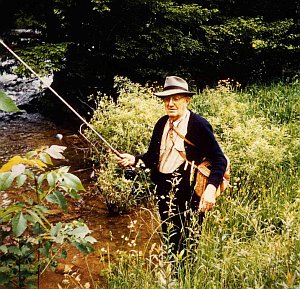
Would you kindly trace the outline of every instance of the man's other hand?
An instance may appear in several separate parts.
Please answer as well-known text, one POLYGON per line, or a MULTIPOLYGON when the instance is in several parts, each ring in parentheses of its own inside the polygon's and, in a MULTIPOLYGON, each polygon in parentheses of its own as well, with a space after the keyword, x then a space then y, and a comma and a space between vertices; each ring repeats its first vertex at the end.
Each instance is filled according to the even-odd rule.
POLYGON ((214 185, 210 184, 209 184, 204 191, 199 204, 199 211, 204 212, 209 211, 215 206, 216 200, 215 194, 216 192, 216 188, 214 185))

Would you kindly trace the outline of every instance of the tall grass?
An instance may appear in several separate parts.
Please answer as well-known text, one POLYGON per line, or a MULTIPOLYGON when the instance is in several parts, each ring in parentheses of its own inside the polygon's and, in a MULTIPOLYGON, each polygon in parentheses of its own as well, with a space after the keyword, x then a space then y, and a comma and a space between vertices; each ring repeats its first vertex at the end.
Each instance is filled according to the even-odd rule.
MULTIPOLYGON (((252 86, 242 90, 232 86, 229 82, 223 81, 214 89, 206 89, 199 95, 194 96, 191 108, 209 120, 223 149, 232 161, 232 187, 220 197, 214 210, 207 215, 195 246, 188 248, 189 253, 187 257, 178 258, 175 266, 171 270, 167 263, 160 266, 153 262, 154 251, 142 256, 125 254, 116 262, 110 265, 106 273, 108 288, 172 288, 200 288, 295 288, 300 288, 300 157, 300 84, 296 82, 291 84, 276 84, 269 86, 252 86), (168 270, 176 271, 178 278, 174 284, 162 283, 159 277, 162 271, 168 278, 168 270)), ((123 106, 130 114, 130 124, 120 121, 120 115, 116 116, 115 107, 110 107, 110 117, 118 119, 119 136, 114 128, 107 124, 106 130, 114 130, 113 139, 122 137, 123 125, 130 134, 131 144, 126 148, 126 133, 122 144, 125 150, 143 152, 150 136, 148 131, 152 128, 161 111, 161 104, 147 94, 127 90, 127 98, 132 97, 131 102, 137 102, 149 113, 154 107, 154 113, 147 118, 130 111, 130 107, 123 106)), ((121 115, 125 111, 119 111, 121 115)))

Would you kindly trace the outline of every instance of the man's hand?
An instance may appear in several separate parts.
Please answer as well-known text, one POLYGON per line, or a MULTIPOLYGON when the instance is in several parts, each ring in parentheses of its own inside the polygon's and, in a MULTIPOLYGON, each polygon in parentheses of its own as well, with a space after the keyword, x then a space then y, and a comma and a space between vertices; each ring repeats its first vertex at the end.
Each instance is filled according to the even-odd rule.
POLYGON ((115 157, 117 158, 117 162, 121 167, 125 167, 132 166, 135 164, 135 157, 133 155, 125 153, 121 154, 120 155, 120 156, 115 157))
POLYGON ((209 184, 204 191, 199 204, 199 211, 203 212, 210 211, 214 206, 216 202, 215 191, 216 193, 216 188, 214 185, 210 184, 209 184))

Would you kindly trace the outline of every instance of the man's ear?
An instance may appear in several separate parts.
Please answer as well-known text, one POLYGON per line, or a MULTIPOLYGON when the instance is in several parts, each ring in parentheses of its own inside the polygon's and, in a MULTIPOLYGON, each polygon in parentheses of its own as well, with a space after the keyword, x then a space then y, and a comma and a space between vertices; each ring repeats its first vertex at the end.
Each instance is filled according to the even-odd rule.
POLYGON ((189 104, 191 100, 191 97, 188 96, 184 99, 186 99, 187 104, 189 104))

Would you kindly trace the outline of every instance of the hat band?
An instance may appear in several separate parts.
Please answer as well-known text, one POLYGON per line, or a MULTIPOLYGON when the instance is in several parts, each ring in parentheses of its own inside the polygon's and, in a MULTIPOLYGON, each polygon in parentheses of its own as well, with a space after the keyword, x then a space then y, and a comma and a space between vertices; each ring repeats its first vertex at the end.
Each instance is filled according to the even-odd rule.
POLYGON ((189 91, 188 90, 182 87, 178 86, 166 86, 168 87, 164 87, 163 90, 164 91, 170 90, 173 89, 180 89, 185 91, 189 91))

